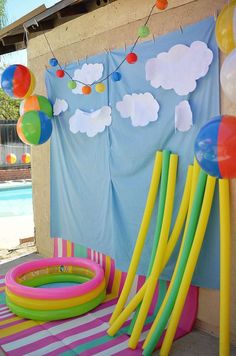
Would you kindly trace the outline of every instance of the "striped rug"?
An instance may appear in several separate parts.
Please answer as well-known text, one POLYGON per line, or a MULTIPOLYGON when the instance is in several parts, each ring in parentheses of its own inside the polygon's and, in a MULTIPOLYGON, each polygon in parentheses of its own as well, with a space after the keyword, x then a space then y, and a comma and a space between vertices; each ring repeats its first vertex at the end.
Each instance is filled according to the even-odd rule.
MULTIPOLYGON (((107 284, 108 294, 105 302, 94 310, 86 315, 62 321, 44 322, 39 322, 20 318, 11 313, 5 304, 4 281, 4 276, 0 276, 0 346, 6 355, 19 356, 28 355, 32 356, 47 355, 53 356, 60 355, 81 355, 85 356, 94 355, 104 356, 113 355, 142 355, 141 346, 146 336, 153 318, 149 316, 147 325, 145 325, 138 347, 135 351, 128 349, 128 337, 126 333, 130 322, 129 319, 123 326, 123 327, 115 337, 109 337, 106 332, 108 328, 108 321, 111 315, 125 280, 125 274, 115 269, 114 261, 110 258, 94 251, 77 246, 70 242, 59 239, 55 239, 55 256, 82 256, 93 259, 102 265, 105 272, 107 284)), ((198 299, 198 288, 191 286, 180 323, 175 337, 178 338, 190 332, 194 323, 196 318, 198 299)), ((137 276, 130 295, 134 295, 144 282, 144 276, 137 276)))

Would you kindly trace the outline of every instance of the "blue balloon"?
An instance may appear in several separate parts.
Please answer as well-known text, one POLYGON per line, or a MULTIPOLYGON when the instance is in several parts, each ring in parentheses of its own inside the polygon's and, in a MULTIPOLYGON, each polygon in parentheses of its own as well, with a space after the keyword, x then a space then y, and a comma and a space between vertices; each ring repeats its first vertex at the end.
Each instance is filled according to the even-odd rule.
POLYGON ((194 150, 196 158, 201 168, 211 175, 220 178, 228 178, 226 179, 236 178, 236 116, 222 115, 216 117, 209 121, 201 128, 196 138, 194 150))
POLYGON ((57 66, 58 64, 58 60, 56 58, 52 58, 49 60, 49 64, 53 67, 57 66))
POLYGON ((218 162, 218 156, 217 152, 218 146, 218 135, 219 127, 221 122, 221 118, 220 116, 208 122, 201 128, 196 138, 194 148, 195 156, 201 168, 209 174, 216 177, 221 178, 218 162))
POLYGON ((115 72, 111 74, 113 75, 111 76, 113 81, 116 82, 116 81, 120 81, 122 76, 121 75, 119 72, 115 72))

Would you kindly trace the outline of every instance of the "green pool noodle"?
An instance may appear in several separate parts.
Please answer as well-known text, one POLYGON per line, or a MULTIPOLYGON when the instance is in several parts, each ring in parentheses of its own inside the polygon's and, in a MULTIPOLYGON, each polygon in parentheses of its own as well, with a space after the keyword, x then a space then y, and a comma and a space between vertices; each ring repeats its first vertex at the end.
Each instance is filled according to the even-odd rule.
POLYGON ((191 248, 195 233, 197 225, 202 203, 204 193, 207 176, 207 174, 201 170, 198 181, 197 187, 194 198, 193 205, 187 230, 186 237, 178 269, 169 298, 161 316, 157 326, 149 342, 143 352, 143 356, 147 356, 151 355, 157 344, 166 326, 169 319, 175 303, 187 262, 191 248))
MULTIPOLYGON (((168 179, 169 165, 170 155, 170 151, 164 149, 163 154, 162 169, 161 180, 160 193, 158 209, 156 224, 153 243, 151 256, 146 279, 150 276, 158 244, 161 230, 163 217, 164 213, 166 194, 168 179)), ((140 304, 137 308, 128 330, 128 335, 131 335, 135 323, 141 306, 141 302, 140 304)))

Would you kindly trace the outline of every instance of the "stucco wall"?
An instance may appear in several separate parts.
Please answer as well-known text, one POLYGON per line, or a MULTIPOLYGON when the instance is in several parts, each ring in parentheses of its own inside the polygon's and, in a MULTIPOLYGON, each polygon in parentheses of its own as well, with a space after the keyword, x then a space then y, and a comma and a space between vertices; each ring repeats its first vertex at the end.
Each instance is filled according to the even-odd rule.
MULTIPOLYGON (((137 29, 143 22, 144 17, 148 14, 150 8, 153 4, 153 0, 118 0, 109 5, 71 21, 51 31, 47 35, 55 54, 59 58, 61 63, 68 63, 74 60, 102 52, 106 49, 118 48, 133 43, 137 35, 137 29)), ((52 242, 49 237, 50 233, 49 224, 50 220, 49 201, 50 178, 49 167, 50 154, 49 149, 49 143, 32 149, 32 166, 34 207, 36 230, 36 239, 39 252, 45 255, 52 255, 52 242)), ((227 1, 223 0, 172 0, 167 11, 156 13, 151 17, 150 28, 155 36, 167 33, 189 24, 194 23, 208 16, 215 15, 227 1)), ((214 334, 218 334, 219 318, 219 292, 214 290, 200 289, 200 302, 198 316, 198 326, 214 334)), ((37 77, 37 94, 45 94, 44 77, 44 71, 50 57, 47 45, 43 36, 39 36, 29 41, 28 52, 29 65, 37 77)), ((236 344, 236 280, 235 277, 232 281, 232 341, 236 344)), ((232 238, 233 242, 232 251, 232 274, 236 275, 236 261, 235 257, 236 245, 236 221, 232 219, 232 238)), ((222 94, 222 113, 236 114, 236 106, 231 105, 222 94)), ((232 212, 236 210, 236 184, 233 180, 231 184, 232 212)))

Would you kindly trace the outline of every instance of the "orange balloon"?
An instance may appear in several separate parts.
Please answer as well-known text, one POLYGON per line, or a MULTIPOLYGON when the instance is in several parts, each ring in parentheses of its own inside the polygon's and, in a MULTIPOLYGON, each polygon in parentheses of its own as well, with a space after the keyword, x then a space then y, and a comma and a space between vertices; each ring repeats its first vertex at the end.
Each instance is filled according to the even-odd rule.
POLYGON ((89 95, 90 94, 92 90, 91 87, 86 85, 87 86, 83 86, 82 89, 82 93, 85 95, 89 95))
POLYGON ((15 164, 17 160, 16 155, 12 153, 11 153, 7 155, 6 158, 6 162, 9 164, 15 164))
POLYGON ((31 157, 29 153, 24 153, 23 155, 22 153, 21 161, 22 159, 22 163, 27 164, 29 164, 31 161, 31 157))
POLYGON ((156 3, 156 7, 160 10, 164 10, 166 9, 168 5, 168 1, 166 0, 157 0, 156 3))

